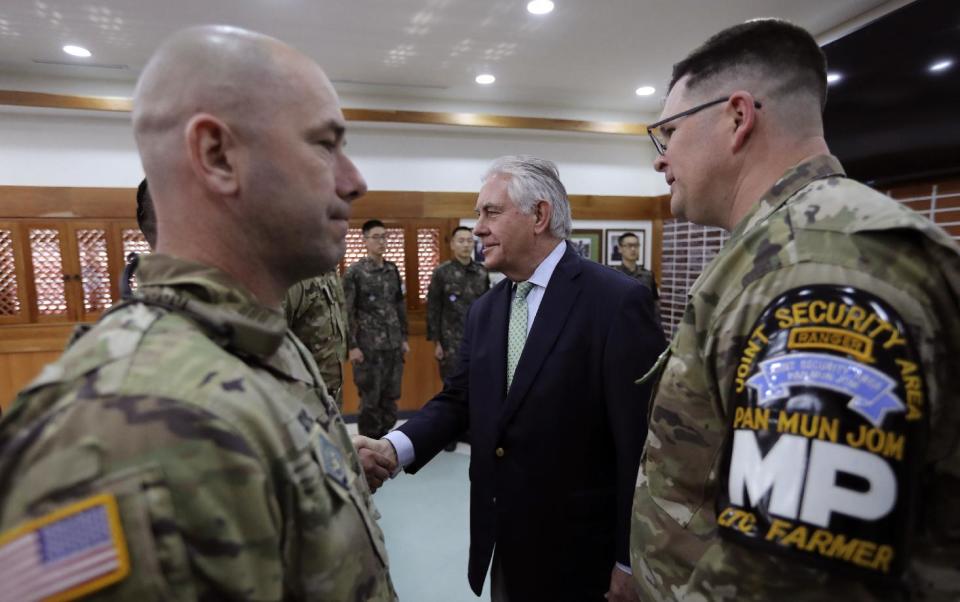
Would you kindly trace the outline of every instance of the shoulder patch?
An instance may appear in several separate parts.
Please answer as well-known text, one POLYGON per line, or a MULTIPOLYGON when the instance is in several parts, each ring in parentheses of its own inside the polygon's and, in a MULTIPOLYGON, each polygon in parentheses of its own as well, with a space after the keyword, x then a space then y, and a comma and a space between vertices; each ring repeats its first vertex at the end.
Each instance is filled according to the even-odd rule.
POLYGON ((927 427, 924 386, 917 353, 906 326, 893 307, 875 295, 847 286, 815 285, 791 290, 776 299, 764 309, 742 348, 732 391, 731 434, 725 451, 716 513, 720 534, 729 540, 832 570, 853 571, 872 576, 897 576, 905 566, 920 466, 927 427))
POLYGON ((72 600, 102 589, 125 578, 130 570, 128 553, 115 497, 110 494, 102 494, 71 504, 0 535, 0 582, 2 586, 0 597, 5 600, 72 600))

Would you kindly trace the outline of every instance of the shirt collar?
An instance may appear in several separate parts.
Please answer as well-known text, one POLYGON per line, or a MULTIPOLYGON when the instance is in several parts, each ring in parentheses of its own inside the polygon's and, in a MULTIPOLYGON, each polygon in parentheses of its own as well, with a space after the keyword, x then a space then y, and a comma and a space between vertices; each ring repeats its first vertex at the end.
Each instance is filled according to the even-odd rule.
POLYGON ((542 288, 546 287, 556 267, 562 258, 566 250, 566 241, 562 239, 551 252, 538 266, 528 281, 542 288))

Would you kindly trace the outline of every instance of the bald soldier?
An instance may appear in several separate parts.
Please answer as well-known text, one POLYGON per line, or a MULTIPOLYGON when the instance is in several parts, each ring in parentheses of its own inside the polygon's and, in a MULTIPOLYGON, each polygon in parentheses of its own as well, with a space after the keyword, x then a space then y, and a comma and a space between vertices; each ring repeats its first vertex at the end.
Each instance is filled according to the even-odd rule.
POLYGON ((667 354, 662 355, 633 509, 631 561, 644 600, 960 600, 960 406, 955 384, 960 344, 960 249, 941 229, 897 202, 846 177, 825 143, 821 114, 826 100, 826 63, 822 52, 808 31, 779 20, 757 20, 721 31, 675 66, 661 120, 648 127, 658 155, 654 164, 671 187, 671 209, 675 217, 730 230, 730 240, 693 285, 685 314, 667 354))
POLYGON ((333 267, 343 251, 351 202, 366 191, 365 181, 344 152, 344 121, 334 89, 318 65, 289 46, 260 34, 226 27, 202 27, 181 31, 162 43, 142 74, 134 97, 133 130, 154 201, 159 226, 156 253, 140 259, 135 296, 114 309, 19 395, 9 416, 0 423, 0 571, 4 600, 85 596, 105 600, 395 600, 376 511, 342 421, 308 352, 288 330, 280 307, 285 291, 294 283, 333 267), (82 565, 84 572, 54 572, 58 567, 82 565), (31 563, 32 573, 17 569, 31 563))

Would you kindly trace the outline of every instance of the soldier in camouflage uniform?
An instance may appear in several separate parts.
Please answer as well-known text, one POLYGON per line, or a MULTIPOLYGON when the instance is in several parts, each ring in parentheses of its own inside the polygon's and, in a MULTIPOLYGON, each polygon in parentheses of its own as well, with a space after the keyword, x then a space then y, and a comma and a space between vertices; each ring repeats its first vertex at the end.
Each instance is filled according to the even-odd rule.
POLYGON ((435 356, 439 362, 441 377, 446 379, 453 374, 458 362, 458 353, 463 335, 465 316, 471 304, 490 287, 488 273, 482 264, 472 259, 474 240, 470 228, 460 226, 451 233, 451 249, 455 257, 437 267, 432 276, 427 295, 427 340, 435 341, 435 356))
POLYGON ((348 320, 348 337, 349 359, 353 367, 354 379, 360 398, 360 411, 358 419, 358 430, 361 435, 378 438, 390 431, 397 421, 397 401, 400 397, 405 353, 409 351, 407 339, 407 322, 402 280, 396 265, 383 257, 386 247, 386 229, 380 220, 369 220, 361 227, 368 255, 348 268, 344 277, 344 287, 348 320))
POLYGON ((332 86, 313 61, 272 38, 228 27, 201 27, 181 31, 163 43, 142 73, 134 100, 134 130, 160 222, 156 254, 141 258, 135 297, 115 307, 21 393, 0 424, 0 597, 11 600, 87 597, 99 600, 395 600, 377 514, 347 432, 307 350, 288 329, 279 305, 286 288, 312 274, 303 266, 332 267, 343 250, 350 201, 365 192, 365 182, 342 150, 344 121, 332 86))
POLYGON ((284 311, 290 328, 312 354, 329 393, 335 399, 338 409, 342 410, 342 363, 346 358, 347 319, 344 292, 336 271, 332 270, 322 275, 299 282, 289 289, 284 299, 284 311))
POLYGON ((654 301, 654 308, 657 322, 660 323, 659 296, 653 272, 644 268, 642 264, 638 263, 640 252, 638 236, 630 231, 618 236, 618 245, 622 258, 622 263, 613 268, 637 280, 652 292, 654 301))
POLYGON ((689 304, 672 344, 650 377, 659 379, 635 496, 630 557, 636 579, 646 600, 957 600, 960 592, 960 521, 955 510, 960 500, 960 407, 954 382, 960 349, 960 249, 944 232, 919 215, 875 191, 849 179, 823 140, 821 115, 826 93, 825 59, 809 33, 781 21, 762 20, 739 25, 718 34, 676 66, 663 114, 671 116, 649 127, 659 154, 655 164, 671 184, 673 214, 731 230, 731 238, 693 286, 689 304))

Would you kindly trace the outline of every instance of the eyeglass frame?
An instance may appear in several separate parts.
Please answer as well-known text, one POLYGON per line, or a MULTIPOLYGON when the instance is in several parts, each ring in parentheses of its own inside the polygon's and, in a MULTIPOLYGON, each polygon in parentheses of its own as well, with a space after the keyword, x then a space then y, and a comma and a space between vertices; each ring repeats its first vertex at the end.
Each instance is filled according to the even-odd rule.
MULTIPOLYGON (((653 132, 661 127, 665 124, 680 118, 694 114, 712 106, 731 100, 734 96, 727 96, 696 106, 661 120, 647 126, 646 130, 657 152, 660 156, 664 155, 667 149, 667 145, 661 143, 656 137, 653 132)), ((754 99, 754 106, 758 109, 762 108, 762 103, 754 99)))
POLYGON ((391 239, 391 234, 387 233, 382 234, 372 235, 365 235, 364 238, 370 240, 382 241, 386 241, 391 239))

